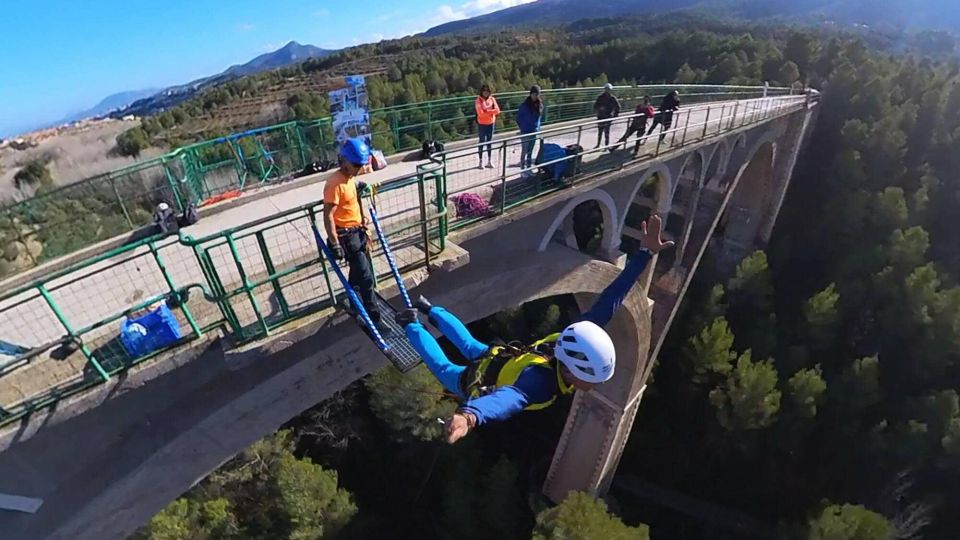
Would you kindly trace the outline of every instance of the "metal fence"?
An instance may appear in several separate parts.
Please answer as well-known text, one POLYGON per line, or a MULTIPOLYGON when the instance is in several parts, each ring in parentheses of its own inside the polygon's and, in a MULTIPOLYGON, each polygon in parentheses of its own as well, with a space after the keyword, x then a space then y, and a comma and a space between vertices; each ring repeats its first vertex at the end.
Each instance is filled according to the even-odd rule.
MULTIPOLYGON (((604 121, 600 120, 546 129, 534 134, 512 136, 496 140, 489 144, 477 144, 436 155, 431 158, 435 166, 443 168, 447 205, 451 208, 446 225, 452 230, 495 216, 544 194, 568 187, 585 173, 615 169, 635 160, 647 159, 728 131, 800 109, 806 105, 806 96, 784 97, 780 96, 714 104, 707 102, 682 108, 674 114, 670 129, 659 127, 655 133, 631 135, 630 140, 620 140, 627 134, 628 128, 640 115, 631 114, 604 121), (562 148, 574 145, 586 148, 577 155, 566 153, 551 159, 543 150, 546 145, 556 145, 562 148), (534 148, 532 164, 521 164, 524 143, 534 148), (610 133, 609 142, 599 140, 599 127, 609 125, 610 133), (485 159, 490 154, 493 167, 487 169, 485 159)), ((653 127, 653 123, 645 123, 647 130, 653 127)))
MULTIPOLYGON (((322 230, 322 208, 317 202, 201 238, 181 237, 151 238, 110 251, 0 296, 0 333, 4 340, 30 349, 26 355, 0 364, 0 424, 11 421, 70 395, 103 382, 133 366, 218 328, 239 343, 259 339, 285 324, 340 303, 343 291, 319 250, 312 231, 316 226, 322 230), (136 356, 123 345, 120 336, 121 323, 164 302, 171 308, 184 335, 180 341, 146 355, 136 356)), ((437 178, 424 174, 392 181, 380 186, 370 203, 376 202, 398 265, 405 270, 422 267, 444 248, 435 202, 442 187, 437 178)), ((379 247, 371 253, 378 279, 386 279, 390 271, 379 247)))
MULTIPOLYGON (((336 158, 331 118, 303 122, 299 121, 259 128, 183 147, 163 156, 42 193, 30 199, 0 208, 0 249, 17 251, 16 263, 0 259, 0 277, 67 254, 147 225, 158 202, 167 202, 182 212, 187 203, 196 203, 233 191, 243 191, 288 179, 312 162, 336 158)), ((456 141, 476 136, 474 96, 464 96, 392 107, 371 111, 373 145, 388 155, 417 148, 426 140, 456 141)), ((789 91, 782 88, 663 85, 655 86, 616 87, 615 91, 627 112, 647 94, 656 101, 671 90, 678 89, 687 101, 697 102, 751 98, 766 94, 778 95, 789 91)), ((545 125, 592 117, 594 100, 600 91, 597 87, 544 90, 545 125)), ((516 130, 515 111, 527 95, 524 91, 496 95, 503 111, 495 129, 502 131, 516 130)))
MULTIPOLYGON (((30 352, 0 365, 0 426, 70 395, 100 384, 136 365, 217 329, 239 343, 260 339, 285 324, 336 305, 344 292, 315 244, 313 229, 322 226, 319 204, 313 203, 200 238, 186 236, 152 237, 80 262, 24 287, 0 295, 0 339, 26 347, 30 352), (171 308, 184 334, 180 342, 139 357, 130 353, 119 339, 122 322, 164 301, 171 308)), ((806 107, 808 96, 745 99, 738 102, 708 103, 686 107, 677 114, 673 127, 649 138, 636 158, 616 149, 615 139, 636 116, 628 115, 612 120, 611 144, 526 167, 511 167, 514 151, 528 136, 509 136, 493 142, 493 154, 499 157, 498 169, 476 169, 477 144, 444 153, 418 166, 416 174, 383 183, 367 202, 376 205, 399 266, 404 271, 425 266, 443 249, 448 231, 504 212, 580 180, 578 174, 556 181, 547 169, 564 163, 580 174, 620 168, 629 160, 647 158, 747 125, 759 123, 806 107), (456 198, 466 193, 480 194, 488 207, 475 215, 461 214, 456 198)), ((556 126, 535 134, 539 144, 577 144, 594 135, 600 120, 569 126, 556 126)), ((389 268, 379 248, 372 257, 378 279, 388 278, 389 268)))

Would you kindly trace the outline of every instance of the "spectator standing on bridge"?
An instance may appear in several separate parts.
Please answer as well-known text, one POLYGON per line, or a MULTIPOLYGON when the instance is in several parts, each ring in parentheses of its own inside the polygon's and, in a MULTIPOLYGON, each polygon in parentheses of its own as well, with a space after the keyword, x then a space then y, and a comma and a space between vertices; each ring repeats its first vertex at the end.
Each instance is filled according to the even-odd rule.
POLYGON ((355 178, 362 169, 369 164, 371 150, 361 137, 346 140, 339 153, 340 168, 326 182, 324 188, 324 220, 328 245, 338 261, 346 260, 349 265, 348 283, 355 289, 372 321, 381 329, 385 328, 381 322, 381 315, 375 300, 374 290, 375 282, 368 249, 369 239, 367 228, 369 221, 363 210, 360 200, 361 191, 355 178))
POLYGON ((666 132, 672 127, 674 113, 680 106, 679 91, 673 90, 663 98, 658 113, 655 115, 653 124, 646 136, 651 135, 658 126, 662 124, 661 134, 659 139, 662 144, 666 136, 666 132))
POLYGON ((632 134, 639 133, 633 152, 634 156, 638 154, 640 148, 646 139, 646 131, 648 120, 655 117, 655 111, 652 105, 650 96, 644 96, 641 103, 636 106, 634 113, 634 117, 625 134, 618 140, 618 144, 623 143, 626 149, 626 142, 632 134))
POLYGON ((476 340, 462 322, 444 308, 432 305, 422 296, 415 302, 416 308, 399 312, 396 317, 410 341, 433 374, 447 390, 459 396, 463 403, 447 424, 447 442, 455 443, 477 426, 506 419, 524 410, 539 410, 552 405, 560 395, 572 394, 575 389, 588 390, 611 379, 614 374, 616 360, 614 343, 603 327, 608 324, 655 254, 662 250, 673 246, 673 242, 663 242, 661 238, 662 221, 657 215, 642 225, 641 251, 632 258, 618 276, 600 295, 593 306, 582 318, 559 333, 548 336, 527 347, 490 346, 476 340), (469 362, 467 366, 452 363, 441 349, 437 341, 418 319, 418 309, 452 343, 469 362))
POLYGON ((596 149, 601 146, 601 141, 605 139, 604 145, 609 147, 610 141, 610 132, 612 121, 611 119, 619 115, 621 108, 620 102, 612 92, 613 88, 612 84, 608 83, 603 86, 603 93, 596 100, 594 104, 594 111, 598 120, 597 129, 598 128, 596 149))
POLYGON ((489 85, 485 84, 481 88, 480 93, 475 104, 477 118, 479 141, 478 153, 479 161, 478 168, 483 168, 483 150, 487 149, 487 159, 486 168, 493 168, 492 159, 492 144, 489 144, 493 137, 495 128, 496 118, 502 112, 495 98, 489 85))
POLYGON ((541 89, 539 85, 532 85, 529 96, 519 107, 516 114, 516 119, 521 135, 521 150, 520 169, 526 169, 532 167, 534 162, 533 154, 537 139, 536 133, 540 131, 544 109, 544 105, 541 96, 541 89))

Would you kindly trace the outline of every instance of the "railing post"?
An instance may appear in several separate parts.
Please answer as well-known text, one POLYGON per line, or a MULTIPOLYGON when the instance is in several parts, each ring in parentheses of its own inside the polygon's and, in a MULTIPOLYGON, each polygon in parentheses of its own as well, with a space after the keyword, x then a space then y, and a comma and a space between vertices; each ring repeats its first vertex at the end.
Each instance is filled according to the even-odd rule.
POLYGON ((702 135, 701 139, 705 139, 707 135, 711 113, 712 107, 708 106, 707 109, 706 115, 706 119, 704 123, 703 135, 702 135))
POLYGON ((576 143, 579 147, 581 144, 582 134, 582 130, 583 126, 579 124, 577 134, 577 143, 576 143))
MULTIPOLYGON (((427 202, 423 173, 418 171, 417 178, 418 192, 419 200, 421 227, 421 233, 425 258, 426 269, 429 269, 431 258, 429 231, 426 206, 427 202)), ((386 237, 386 232, 383 233, 386 237)))
POLYGON ((43 298, 54 313, 55 316, 67 333, 68 337, 79 342, 81 351, 103 380, 107 381, 110 377, 99 362, 94 356, 86 345, 75 333, 65 316, 59 308, 44 284, 41 283, 37 288, 43 298))
POLYGON ((427 136, 429 140, 433 140, 432 127, 432 107, 428 102, 427 107, 427 136))
POLYGON ((239 334, 238 325, 230 307, 225 298, 222 287, 219 286, 218 280, 211 268, 212 266, 204 255, 205 255, 198 245, 193 244, 192 249, 194 253, 201 271, 206 279, 211 292, 216 298, 214 301, 223 316, 224 320, 235 332, 239 334))
POLYGON ((447 233, 448 223, 448 217, 446 214, 447 198, 446 187, 447 163, 446 154, 443 158, 442 174, 438 175, 434 172, 435 182, 435 187, 437 211, 440 216, 438 227, 438 231, 440 239, 441 251, 445 249, 445 241, 447 233))
POLYGON ((740 105, 739 99, 735 104, 735 107, 731 118, 730 129, 735 129, 736 125, 736 118, 738 114, 740 105))
MULTIPOLYGON (((160 271, 163 276, 166 283, 171 294, 178 295, 179 293, 165 264, 160 256, 155 243, 151 241, 148 246, 160 271)), ((202 337, 202 332, 185 302, 180 302, 180 308, 191 328, 197 337, 202 337)))
POLYGON ((135 228, 120 194, 116 186, 115 180, 112 174, 108 174, 108 178, 111 186, 119 205, 126 220, 132 231, 135 228))
MULTIPOLYGON (((255 234, 260 251, 263 258, 268 275, 272 276, 276 273, 276 269, 271 258, 262 229, 255 234)), ((277 302, 285 319, 290 317, 289 305, 284 296, 281 285, 278 279, 271 279, 271 284, 277 298, 277 302)))
POLYGON ((721 105, 721 113, 720 118, 718 122, 718 127, 717 134, 721 134, 723 132, 724 128, 725 105, 721 105))
POLYGON ((264 336, 269 335, 269 329, 259 307, 258 302, 253 294, 253 290, 241 262, 234 238, 232 233, 227 233, 226 236, 227 243, 239 274, 242 287, 246 294, 250 302, 264 336))

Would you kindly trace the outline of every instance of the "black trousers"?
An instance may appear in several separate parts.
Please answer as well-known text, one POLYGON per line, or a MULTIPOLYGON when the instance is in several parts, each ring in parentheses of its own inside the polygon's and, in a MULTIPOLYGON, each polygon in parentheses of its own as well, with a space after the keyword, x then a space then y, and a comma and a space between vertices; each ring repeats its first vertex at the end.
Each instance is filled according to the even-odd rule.
POLYGON ((646 121, 642 122, 635 122, 631 123, 626 132, 618 141, 618 143, 625 143, 629 138, 631 136, 638 133, 639 135, 634 149, 634 153, 638 152, 640 147, 646 140, 646 121))
POLYGON ((368 249, 368 238, 365 229, 360 228, 338 230, 338 240, 344 251, 345 257, 349 265, 348 281, 357 293, 371 318, 375 323, 380 321, 380 313, 374 297, 375 279, 368 249))
POLYGON ((671 129, 673 121, 673 112, 663 113, 655 115, 653 123, 647 135, 652 134, 659 124, 663 126, 660 137, 660 142, 663 142, 666 136, 666 131, 671 129))

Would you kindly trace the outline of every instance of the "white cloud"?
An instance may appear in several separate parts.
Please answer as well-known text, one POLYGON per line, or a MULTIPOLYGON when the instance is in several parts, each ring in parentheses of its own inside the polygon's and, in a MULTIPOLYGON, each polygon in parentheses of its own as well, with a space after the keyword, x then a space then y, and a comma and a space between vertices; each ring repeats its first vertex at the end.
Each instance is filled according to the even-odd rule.
POLYGON ((317 17, 326 17, 330 15, 330 11, 329 10, 324 8, 325 9, 320 9, 313 12, 313 15, 317 17))
POLYGON ((272 52, 282 47, 282 45, 278 43, 267 43, 261 46, 261 50, 265 52, 272 52))
POLYGON ((380 33, 373 33, 372 38, 374 43, 377 43, 384 40, 385 38, 384 34, 380 33))
POLYGON ((257 27, 253 24, 249 23, 240 23, 235 26, 235 30, 238 32, 249 32, 255 29, 257 27))
POLYGON ((432 19, 432 24, 436 25, 447 22, 469 18, 508 8, 532 2, 536 0, 472 0, 457 6, 445 5, 439 6, 434 13, 432 19))

